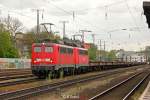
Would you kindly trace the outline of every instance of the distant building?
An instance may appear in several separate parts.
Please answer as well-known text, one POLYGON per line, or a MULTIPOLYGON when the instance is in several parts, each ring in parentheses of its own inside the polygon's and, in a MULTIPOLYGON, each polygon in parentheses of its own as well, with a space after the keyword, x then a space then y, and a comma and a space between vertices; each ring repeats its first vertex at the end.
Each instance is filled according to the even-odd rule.
POLYGON ((146 62, 146 57, 144 53, 137 52, 133 51, 129 51, 119 50, 116 54, 117 58, 119 58, 119 61, 132 62, 146 62))
POLYGON ((144 54, 145 52, 145 56, 146 56, 148 61, 150 62, 150 46, 146 46, 145 49, 144 54))
POLYGON ((15 36, 15 43, 17 50, 18 48, 19 56, 23 58, 27 58, 29 55, 29 50, 30 52, 29 47, 31 46, 26 43, 27 42, 29 41, 25 38, 26 34, 20 33, 16 33, 15 36))

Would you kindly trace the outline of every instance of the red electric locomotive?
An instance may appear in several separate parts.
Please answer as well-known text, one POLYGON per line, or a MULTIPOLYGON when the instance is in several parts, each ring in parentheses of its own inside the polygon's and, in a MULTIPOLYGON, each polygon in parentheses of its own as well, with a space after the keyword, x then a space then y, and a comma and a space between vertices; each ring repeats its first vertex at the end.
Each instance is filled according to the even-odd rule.
POLYGON ((39 77, 40 78, 46 78, 50 73, 51 75, 51 77, 59 77, 61 72, 65 73, 63 74, 65 75, 72 74, 74 70, 75 71, 82 71, 88 67, 89 61, 87 49, 75 47, 63 45, 52 43, 34 43, 32 46, 32 57, 31 66, 33 74, 39 77))

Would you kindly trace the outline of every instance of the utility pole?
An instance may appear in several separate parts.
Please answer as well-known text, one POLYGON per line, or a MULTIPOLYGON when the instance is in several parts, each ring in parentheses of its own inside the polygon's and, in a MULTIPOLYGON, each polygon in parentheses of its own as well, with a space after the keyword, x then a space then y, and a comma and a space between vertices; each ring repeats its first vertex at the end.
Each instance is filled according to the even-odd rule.
POLYGON ((37 12, 37 34, 39 34, 40 30, 40 24, 39 26, 40 21, 39 23, 39 17, 40 11, 44 11, 41 9, 32 9, 32 10, 37 12))
POLYGON ((104 40, 104 58, 106 61, 106 56, 105 49, 106 45, 104 40))
POLYGON ((73 40, 75 40, 75 35, 71 35, 73 36, 73 40))
POLYGON ((99 58, 101 62, 101 40, 99 40, 100 51, 99 52, 99 58))
POLYGON ((65 29, 66 27, 66 23, 68 23, 68 21, 61 21, 61 22, 63 25, 63 40, 66 36, 66 32, 65 34, 66 31, 65 29))
POLYGON ((7 22, 8 26, 7 24, 8 31, 10 27, 10 16, 8 12, 7 22))
POLYGON ((84 43, 84 34, 85 30, 80 30, 82 33, 82 43, 84 43))
POLYGON ((95 43, 95 34, 92 34, 93 42, 94 45, 95 43))
POLYGON ((37 9, 37 34, 39 34, 39 9, 37 9))
POLYGON ((50 24, 50 33, 52 33, 52 31, 51 26, 55 24, 50 23, 49 26, 50 24))
POLYGON ((104 52, 106 48, 106 41, 104 41, 104 52))

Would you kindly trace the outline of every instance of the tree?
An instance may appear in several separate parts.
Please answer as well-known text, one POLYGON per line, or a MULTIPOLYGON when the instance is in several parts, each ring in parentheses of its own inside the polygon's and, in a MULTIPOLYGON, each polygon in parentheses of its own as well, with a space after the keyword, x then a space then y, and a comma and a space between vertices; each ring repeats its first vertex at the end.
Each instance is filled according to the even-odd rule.
POLYGON ((111 50, 111 51, 107 53, 107 55, 108 61, 112 61, 117 58, 116 55, 116 51, 115 50, 111 50))
POLYGON ((0 23, 0 32, 2 32, 6 31, 4 24, 0 23))
POLYGON ((11 36, 15 36, 15 33, 18 32, 22 31, 24 27, 23 26, 22 22, 21 22, 16 18, 15 18, 8 16, 8 18, 1 18, 1 22, 9 32, 10 32, 11 36))
POLYGON ((18 52, 16 48, 14 46, 12 42, 12 40, 9 32, 5 31, 2 32, 1 30, 0 35, 0 57, 4 58, 2 57, 7 58, 14 58, 18 57, 18 52))
POLYGON ((91 45, 91 48, 88 49, 88 53, 90 60, 96 60, 96 56, 97 48, 95 45, 91 45))

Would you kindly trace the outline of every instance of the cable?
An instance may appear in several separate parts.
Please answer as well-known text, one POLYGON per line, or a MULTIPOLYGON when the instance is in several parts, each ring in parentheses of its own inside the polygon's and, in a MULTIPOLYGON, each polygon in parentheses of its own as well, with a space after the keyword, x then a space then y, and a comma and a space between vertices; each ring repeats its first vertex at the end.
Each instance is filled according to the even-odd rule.
MULTIPOLYGON (((58 9, 64 12, 69 15, 73 15, 73 13, 68 11, 64 9, 59 7, 51 2, 46 0, 47 4, 48 3, 52 5, 58 9)), ((84 19, 77 17, 75 17, 86 23, 90 25, 95 28, 99 29, 101 27, 98 27, 94 25, 92 25, 94 24, 87 21, 84 19)), ((44 1, 45 1, 45 0, 44 0, 44 1)))
POLYGON ((76 11, 82 11, 91 10, 99 8, 105 8, 107 6, 108 7, 116 5, 123 3, 124 3, 124 0, 122 0, 109 4, 107 4, 103 6, 93 7, 95 8, 89 8, 78 10, 76 11))
POLYGON ((132 13, 132 11, 131 11, 129 6, 127 0, 125 0, 125 3, 129 12, 129 15, 130 13, 132 20, 133 18, 134 23, 138 29, 140 33, 142 31, 140 29, 136 22, 136 20, 132 13))

